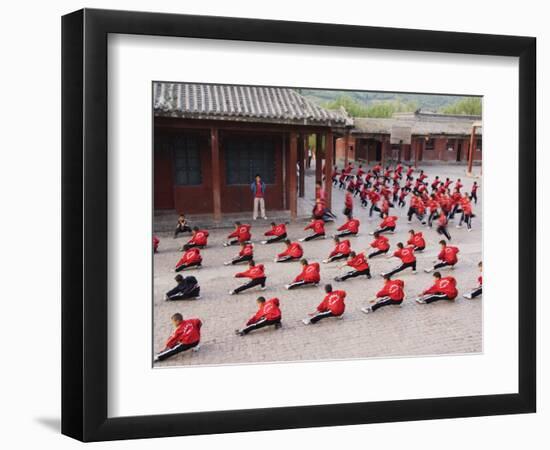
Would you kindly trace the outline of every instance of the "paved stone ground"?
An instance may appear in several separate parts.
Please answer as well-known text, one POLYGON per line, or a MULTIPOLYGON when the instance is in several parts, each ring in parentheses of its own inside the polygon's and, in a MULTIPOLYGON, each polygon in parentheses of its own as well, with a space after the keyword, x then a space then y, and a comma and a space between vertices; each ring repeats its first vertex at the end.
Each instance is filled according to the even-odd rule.
MULTIPOLYGON (((349 280, 343 283, 333 283, 334 288, 347 290, 345 316, 343 320, 327 319, 311 326, 303 325, 300 320, 312 312, 324 296, 323 283, 330 282, 340 273, 336 263, 321 265, 322 282, 319 286, 288 291, 283 288, 299 271, 299 263, 277 264, 273 262, 274 255, 282 250, 283 244, 255 245, 255 260, 266 266, 268 289, 260 294, 268 299, 276 296, 280 299, 283 316, 283 329, 275 330, 270 327, 242 337, 234 336, 234 330, 241 327, 256 310, 255 300, 261 291, 255 289, 230 297, 227 292, 242 282, 232 276, 246 267, 221 265, 236 254, 237 247, 225 248, 221 245, 229 230, 214 230, 209 240, 209 247, 203 251, 203 269, 186 272, 197 276, 201 285, 202 299, 174 302, 163 301, 164 293, 174 285, 174 266, 181 254, 178 250, 187 237, 174 238, 167 234, 161 234, 160 248, 154 262, 154 352, 161 350, 167 337, 171 332, 170 315, 180 311, 184 317, 198 317, 203 321, 201 350, 197 353, 187 352, 157 364, 161 366, 213 365, 222 364, 423 355, 459 354, 482 351, 482 298, 471 301, 462 298, 462 294, 477 284, 477 264, 481 257, 481 213, 482 201, 481 197, 476 206, 472 232, 455 228, 456 222, 449 225, 453 244, 460 246, 459 262, 451 274, 458 280, 459 296, 454 302, 441 301, 430 305, 420 305, 411 300, 420 292, 431 285, 433 277, 423 272, 437 256, 440 238, 435 231, 424 227, 414 219, 411 225, 406 223, 405 208, 392 210, 400 217, 395 235, 388 235, 393 248, 398 241, 405 242, 410 228, 424 231, 428 249, 417 255, 419 274, 399 274, 405 283, 407 299, 401 308, 385 307, 367 316, 359 310, 381 288, 383 281, 379 274, 397 265, 398 259, 376 258, 370 261, 373 278, 349 280)), ((369 220, 367 212, 356 200, 355 214, 361 221, 360 235, 352 239, 352 248, 357 251, 364 251, 373 237, 367 234, 377 226, 379 219, 369 220)), ((441 177, 461 178, 468 191, 474 179, 466 177, 463 166, 429 166, 424 169, 431 179, 436 173, 441 177)), ((332 239, 302 243, 308 261, 322 261, 332 249, 332 239)), ((270 223, 262 220, 253 223, 253 240, 258 242, 270 223)), ((339 214, 343 208, 343 191, 335 190, 333 194, 333 210, 339 214)), ((288 226, 290 238, 294 239, 304 236, 302 221, 288 226)), ((306 201, 312 197, 313 179, 308 178, 306 201)), ((331 235, 337 225, 329 224, 326 231, 331 235)), ((337 224, 344 220, 340 213, 337 224)))

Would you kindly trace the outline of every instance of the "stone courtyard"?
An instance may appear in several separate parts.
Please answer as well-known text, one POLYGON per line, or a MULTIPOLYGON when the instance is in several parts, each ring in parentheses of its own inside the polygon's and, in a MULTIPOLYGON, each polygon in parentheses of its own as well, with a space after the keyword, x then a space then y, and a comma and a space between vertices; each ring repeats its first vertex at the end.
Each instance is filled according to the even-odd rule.
MULTIPOLYGON (((427 305, 418 304, 412 300, 433 283, 433 276, 422 271, 437 258, 440 237, 434 229, 421 225, 415 217, 412 224, 407 224, 406 213, 407 207, 391 209, 391 213, 399 217, 396 232, 388 235, 393 251, 397 242, 407 243, 409 229, 423 231, 427 246, 425 252, 417 254, 418 273, 414 275, 408 270, 395 276, 405 282, 406 299, 401 308, 385 307, 368 316, 360 311, 384 284, 380 274, 400 264, 397 258, 387 259, 383 256, 370 260, 372 279, 358 278, 339 283, 333 281, 334 277, 348 269, 337 269, 341 262, 321 265, 321 282, 318 287, 309 287, 288 291, 283 287, 300 272, 299 262, 280 264, 273 262, 275 255, 283 250, 285 244, 259 245, 264 233, 270 226, 268 205, 268 220, 251 221, 256 264, 265 264, 268 288, 262 292, 255 288, 235 296, 228 295, 228 291, 240 285, 244 280, 234 278, 235 273, 246 270, 246 265, 224 266, 238 251, 238 247, 223 247, 222 243, 231 229, 211 230, 208 247, 202 251, 203 269, 184 271, 183 275, 195 275, 201 286, 201 299, 170 302, 164 300, 164 293, 174 286, 174 267, 181 254, 179 250, 189 236, 174 239, 171 233, 161 232, 159 251, 154 257, 153 338, 153 352, 160 351, 172 330, 170 316, 179 311, 185 318, 198 317, 203 322, 200 352, 186 352, 162 362, 156 363, 154 367, 169 366, 212 365, 359 358, 454 354, 482 352, 482 298, 467 300, 461 296, 477 284, 478 271, 477 264, 481 259, 482 245, 482 181, 479 167, 474 167, 474 177, 466 177, 464 165, 432 165, 422 167, 431 181, 436 174, 442 178, 461 179, 467 192, 475 179, 480 186, 478 203, 474 207, 473 231, 455 228, 459 218, 449 224, 453 244, 460 248, 459 261, 455 269, 441 272, 456 277, 459 295, 454 302, 442 301, 427 305), (239 337, 234 334, 256 311, 256 299, 260 294, 267 299, 278 297, 281 304, 283 328, 276 330, 270 327, 239 337), (331 282, 335 289, 347 291, 344 320, 327 319, 309 327, 300 321, 321 302, 324 296, 323 284, 331 282)), ((351 238, 352 248, 357 252, 368 250, 373 237, 368 234, 379 224, 379 217, 368 218, 368 210, 362 208, 356 196, 353 214, 361 221, 360 235, 351 238)), ((308 262, 321 262, 333 248, 332 239, 301 243, 308 262)), ((338 216, 336 223, 327 224, 327 235, 331 236, 344 219, 342 214, 344 191, 333 189, 333 210, 338 216)), ((313 176, 309 172, 306 178, 306 194, 300 205, 302 211, 313 205, 313 176)), ((307 221, 302 219, 287 225, 289 237, 294 240, 306 235, 303 229, 307 221)))

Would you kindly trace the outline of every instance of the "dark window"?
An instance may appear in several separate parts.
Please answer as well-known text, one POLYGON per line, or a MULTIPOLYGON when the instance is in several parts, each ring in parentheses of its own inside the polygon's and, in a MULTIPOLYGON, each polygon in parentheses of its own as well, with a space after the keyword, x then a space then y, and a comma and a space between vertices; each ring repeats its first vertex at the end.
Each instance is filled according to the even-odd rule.
POLYGON ((172 140, 175 176, 175 185, 200 185, 202 182, 202 175, 200 154, 198 138, 193 136, 178 136, 172 140))
POLYGON ((431 138, 430 138, 426 140, 425 150, 434 150, 435 148, 435 139, 431 138))
POLYGON ((224 142, 226 166, 226 184, 229 185, 249 184, 253 181, 256 174, 260 174, 264 182, 272 185, 275 181, 275 143, 273 139, 259 138, 229 138, 224 142))
POLYGON ((476 144, 476 150, 482 150, 482 139, 477 139, 476 144))

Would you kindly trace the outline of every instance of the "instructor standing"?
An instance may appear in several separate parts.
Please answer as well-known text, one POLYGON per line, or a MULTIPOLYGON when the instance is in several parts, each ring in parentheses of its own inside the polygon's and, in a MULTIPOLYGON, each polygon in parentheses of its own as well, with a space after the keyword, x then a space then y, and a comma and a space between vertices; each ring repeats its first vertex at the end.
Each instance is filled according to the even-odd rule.
POLYGON ((267 219, 265 211, 265 198, 266 185, 262 180, 260 175, 256 173, 255 181, 251 183, 251 189, 254 201, 253 214, 253 220, 256 220, 258 216, 258 209, 262 210, 261 211, 261 215, 263 219, 267 219))

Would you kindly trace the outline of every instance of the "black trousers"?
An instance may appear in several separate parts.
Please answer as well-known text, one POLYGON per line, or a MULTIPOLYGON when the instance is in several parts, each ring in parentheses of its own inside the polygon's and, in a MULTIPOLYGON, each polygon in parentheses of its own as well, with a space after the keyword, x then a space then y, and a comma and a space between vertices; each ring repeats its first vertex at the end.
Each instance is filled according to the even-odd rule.
POLYGON ((234 289, 234 293, 239 293, 256 286, 260 285, 265 288, 266 277, 261 277, 263 278, 259 278, 253 279, 246 283, 234 289))
POLYGON ((394 269, 387 273, 387 275, 391 276, 406 269, 410 267, 414 271, 416 271, 416 261, 412 261, 414 262, 407 263, 403 263, 398 267, 394 269))
POLYGON ((465 222, 467 226, 468 229, 471 229, 472 225, 471 224, 472 215, 466 214, 463 212, 460 220, 459 225, 462 225, 463 222, 465 222))
POLYGON ((204 246, 203 245, 199 245, 194 243, 188 243, 184 245, 183 248, 184 251, 188 250, 192 248, 204 248, 204 246))
POLYGON ((352 209, 347 207, 345 208, 344 208, 343 212, 344 216, 348 216, 348 215, 352 214, 352 209))
POLYGON ((158 361, 162 361, 177 354, 185 351, 197 346, 199 344, 199 340, 197 342, 189 344, 178 343, 174 347, 164 350, 158 354, 157 354, 156 358, 158 361))
POLYGON ((379 213, 381 212, 380 208, 373 203, 372 205, 371 203, 371 207, 369 211, 369 217, 372 217, 373 210, 379 213))
POLYGON ((482 286, 478 286, 480 287, 476 288, 470 292, 471 297, 473 298, 477 297, 482 294, 482 286))
POLYGON ((268 320, 264 318, 263 318, 258 321, 252 324, 247 326, 241 330, 244 334, 248 334, 250 332, 267 326, 276 325, 281 323, 281 318, 276 319, 272 320, 268 320))
POLYGON ((192 231, 190 227, 186 225, 178 225, 175 230, 174 234, 174 238, 178 236, 178 234, 192 231))
POLYGON ((315 239, 320 238, 325 236, 325 233, 315 233, 313 234, 308 236, 304 238, 304 241, 310 241, 315 239))
POLYGON ((270 238, 269 237, 266 241, 266 244, 269 244, 279 242, 287 238, 287 234, 285 232, 284 234, 270 238))
POLYGON ((422 297, 426 304, 427 303, 432 303, 436 301, 443 300, 452 300, 445 294, 430 294, 422 297))
POLYGON ((446 262, 443 261, 443 262, 436 263, 433 268, 436 270, 445 267, 450 267, 454 266, 454 264, 450 264, 446 262))
POLYGON ((318 284, 318 282, 305 281, 301 280, 302 281, 298 281, 290 283, 288 287, 289 291, 291 289, 297 288, 302 286, 306 286, 318 284))
POLYGON ((426 249, 424 248, 426 247, 419 247, 415 246, 414 249, 415 252, 420 252, 426 249))
POLYGON ((451 237, 446 227, 446 226, 439 225, 436 230, 438 234, 443 235, 449 240, 451 240, 451 237))
POLYGON ((253 257, 252 255, 245 255, 243 256, 234 257, 236 258, 232 259, 231 264, 233 265, 241 263, 246 261, 250 261, 254 258, 253 257))
POLYGON ((382 233, 390 231, 394 231, 396 226, 392 227, 386 226, 388 227, 385 227, 376 231, 378 231, 378 233, 382 233))
POLYGON ((352 232, 348 230, 344 230, 340 232, 338 232, 335 234, 335 238, 336 237, 355 236, 357 235, 357 233, 352 232))
POLYGON ((378 250, 371 253, 368 256, 369 259, 382 254, 387 254, 387 253, 389 249, 385 250, 378 250))
POLYGON ((402 200, 401 197, 398 202, 398 206, 401 207, 401 208, 405 206, 405 202, 403 198, 402 200))
POLYGON ((192 267, 197 267, 201 266, 201 262, 194 262, 196 263, 185 264, 179 265, 181 266, 176 267, 175 272, 179 272, 185 269, 192 267))
POLYGON ((471 197, 474 201, 476 205, 477 203, 477 193, 475 192, 471 192, 471 197))
POLYGON ((364 275, 368 278, 370 279, 371 277, 370 268, 360 271, 356 270, 352 270, 341 276, 340 277, 336 277, 336 280, 340 281, 344 281, 348 279, 358 277, 364 275))
POLYGON ((287 255, 288 256, 279 257, 276 262, 279 263, 294 261, 298 260, 301 258, 297 258, 287 255))
POLYGON ((333 262, 339 260, 344 259, 348 257, 348 255, 342 254, 338 254, 333 256, 332 256, 328 258, 329 263, 330 262, 333 262))
POLYGON ((382 307, 386 306, 397 305, 401 305, 403 301, 404 300, 392 300, 391 298, 387 297, 383 297, 375 303, 371 308, 373 312, 382 307))
POLYGON ((413 214, 414 216, 415 214, 419 221, 423 222, 424 218, 424 214, 419 214, 417 210, 414 208, 409 208, 407 215, 408 219, 409 222, 410 220, 411 222, 413 214))
POLYGON ((449 215, 449 219, 453 219, 455 214, 463 211, 460 209, 458 203, 456 206, 455 204, 451 211, 449 215))
POLYGON ((179 300, 183 300, 192 299, 199 296, 200 294, 200 287, 198 286, 190 292, 184 294, 180 292, 179 292, 173 295, 171 295, 167 296, 168 300, 174 301, 179 300))
POLYGON ((363 207, 367 207, 368 203, 367 199, 365 198, 361 198, 361 204, 363 207))
POLYGON ((318 322, 323 319, 331 317, 337 317, 330 311, 327 311, 323 312, 319 312, 310 318, 310 322, 313 324, 318 322))
POLYGON ((429 214, 428 223, 429 227, 431 228, 433 223, 433 219, 437 217, 437 211, 433 211, 429 214))

